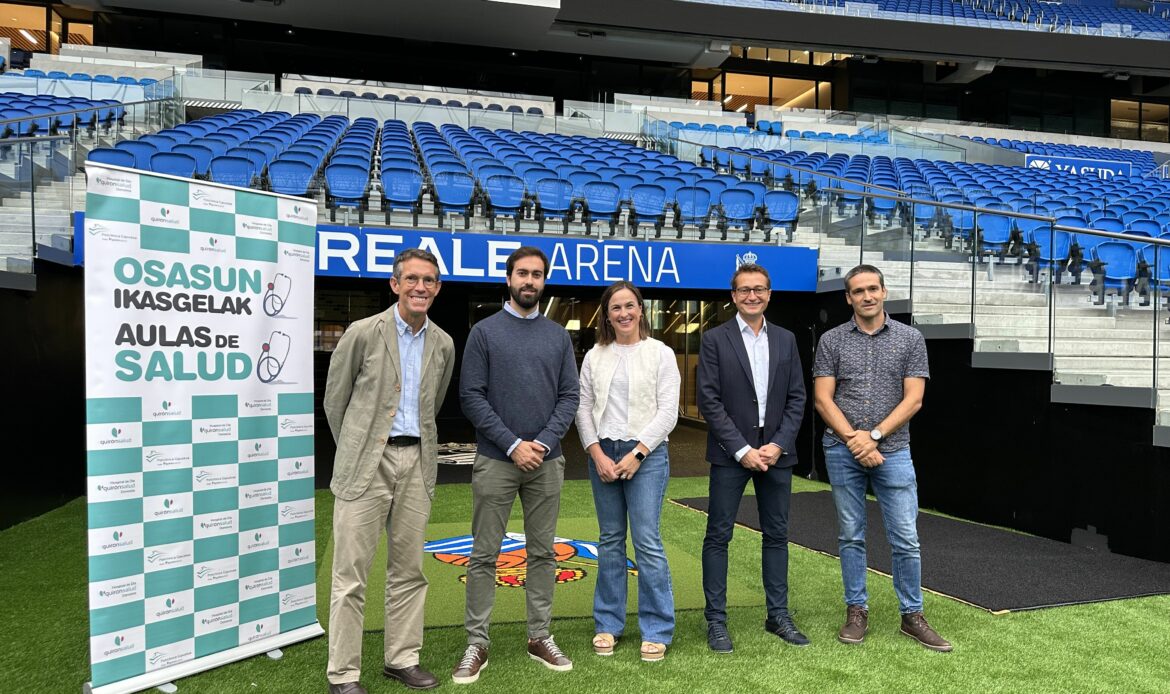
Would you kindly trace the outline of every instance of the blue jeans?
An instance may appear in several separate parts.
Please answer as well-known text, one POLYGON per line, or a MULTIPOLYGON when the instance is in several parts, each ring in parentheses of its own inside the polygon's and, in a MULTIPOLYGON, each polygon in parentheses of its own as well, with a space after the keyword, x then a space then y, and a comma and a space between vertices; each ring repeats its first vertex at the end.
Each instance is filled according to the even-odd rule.
MULTIPOLYGON (((669 456, 665 442, 649 453, 631 480, 618 480, 608 483, 602 482, 590 457, 589 469, 599 528, 599 567, 594 600, 595 632, 622 635, 625 625, 628 581, 626 545, 627 519, 632 536, 637 568, 639 629, 643 641, 671 644, 675 623, 672 581, 661 537, 660 526, 661 511, 669 476, 669 456)), ((616 441, 602 439, 599 443, 604 453, 616 463, 635 447, 637 441, 616 441)))
POLYGON ((916 524, 918 508, 916 476, 909 447, 886 453, 884 463, 874 468, 866 468, 855 460, 846 445, 829 436, 824 436, 823 445, 839 525, 839 545, 845 601, 847 605, 859 605, 868 608, 866 587, 867 567, 865 536, 867 520, 866 497, 867 484, 871 484, 881 512, 892 554, 893 584, 902 614, 922 611, 923 605, 921 586, 921 558, 916 524))

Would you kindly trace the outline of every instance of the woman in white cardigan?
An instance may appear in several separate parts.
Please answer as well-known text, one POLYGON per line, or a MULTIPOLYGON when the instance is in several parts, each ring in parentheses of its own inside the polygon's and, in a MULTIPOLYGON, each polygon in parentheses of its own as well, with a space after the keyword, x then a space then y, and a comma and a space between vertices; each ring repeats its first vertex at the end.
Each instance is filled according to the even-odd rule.
POLYGON ((660 516, 669 475, 667 437, 677 422, 681 378, 674 353, 666 344, 652 338, 640 291, 630 282, 620 281, 607 288, 602 297, 597 343, 584 357, 580 378, 580 402, 575 424, 590 459, 590 475, 599 525, 599 568, 594 601, 595 636, 592 643, 598 655, 611 655, 625 627, 628 574, 626 551, 627 520, 633 539, 638 582, 639 626, 642 638, 641 659, 649 662, 663 660, 674 631, 674 605, 671 578, 660 533, 660 516))

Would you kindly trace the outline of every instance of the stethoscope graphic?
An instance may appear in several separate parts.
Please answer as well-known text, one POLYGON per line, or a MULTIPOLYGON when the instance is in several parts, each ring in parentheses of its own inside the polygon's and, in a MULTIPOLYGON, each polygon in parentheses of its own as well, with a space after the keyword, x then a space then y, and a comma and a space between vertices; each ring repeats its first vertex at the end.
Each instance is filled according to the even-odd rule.
POLYGON ((263 309, 267 316, 273 317, 277 315, 282 311, 291 290, 291 278, 283 273, 277 273, 272 282, 268 283, 262 302, 263 309))
POLYGON ((291 339, 287 334, 280 331, 273 331, 268 341, 262 344, 262 353, 257 363, 257 377, 264 383, 269 383, 275 380, 279 375, 287 358, 291 344, 291 339))

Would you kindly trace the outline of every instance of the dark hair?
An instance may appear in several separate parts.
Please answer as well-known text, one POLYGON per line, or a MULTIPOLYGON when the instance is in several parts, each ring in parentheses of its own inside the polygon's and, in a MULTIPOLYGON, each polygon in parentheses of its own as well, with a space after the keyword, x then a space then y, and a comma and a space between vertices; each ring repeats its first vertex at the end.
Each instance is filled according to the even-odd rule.
POLYGON ((539 248, 532 246, 522 246, 511 253, 506 262, 506 274, 509 278, 512 273, 515 263, 519 260, 526 257, 538 257, 542 260, 544 267, 544 274, 547 278, 549 267, 549 261, 545 253, 539 248))
POLYGON ((633 294, 642 312, 639 324, 639 337, 643 339, 650 337, 651 329, 645 310, 644 301, 640 291, 633 283, 623 280, 619 280, 608 287, 604 292, 600 301, 601 315, 596 342, 599 345, 606 345, 616 341, 616 332, 608 320, 608 313, 609 303, 615 293, 623 289, 628 290, 633 294))
POLYGON ((417 248, 408 248, 396 254, 393 269, 393 277, 401 279, 401 268, 402 264, 411 259, 419 259, 430 263, 435 266, 436 272, 436 278, 441 279, 441 273, 438 260, 435 255, 428 251, 417 248))
POLYGON ((767 281, 769 290, 771 287, 771 282, 769 273, 763 266, 753 263, 745 263, 738 266, 731 279, 731 289, 735 291, 737 278, 742 274, 749 273, 758 273, 764 275, 767 281))
POLYGON ((850 285, 850 280, 856 276, 862 274, 870 273, 875 274, 879 277, 879 283, 882 288, 885 289, 884 276, 882 271, 873 265, 861 264, 851 269, 844 277, 844 287, 848 293, 850 285))

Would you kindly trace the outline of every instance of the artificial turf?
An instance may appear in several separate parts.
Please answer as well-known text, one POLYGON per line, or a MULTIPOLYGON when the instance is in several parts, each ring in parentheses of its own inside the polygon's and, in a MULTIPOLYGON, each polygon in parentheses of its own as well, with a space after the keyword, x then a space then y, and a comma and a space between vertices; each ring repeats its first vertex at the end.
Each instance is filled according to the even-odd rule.
MULTIPOLYGON (((636 619, 630 618, 626 635, 612 658, 599 658, 591 654, 592 618, 582 617, 579 597, 555 603, 553 633, 576 665, 572 673, 552 673, 525 656, 523 625, 522 612, 500 602, 493 627, 490 665, 470 691, 495 692, 731 691, 1052 692, 1165 692, 1170 681, 1170 596, 1119 601, 998 615, 936 595, 926 594, 926 612, 932 623, 956 645, 952 654, 930 653, 897 632, 897 608, 889 578, 870 573, 870 634, 862 646, 843 646, 834 639, 843 615, 837 559, 794 546, 791 551, 790 602, 797 622, 814 643, 805 649, 789 648, 761 629, 765 611, 757 603, 728 609, 735 653, 721 657, 707 651, 702 610, 689 607, 702 600, 697 572, 682 568, 700 555, 705 516, 668 503, 663 512, 664 535, 676 568, 675 593, 680 602, 675 639, 665 662, 645 665, 638 660, 636 619)), ((84 499, 78 499, 36 519, 0 532, 0 672, 3 692, 76 692, 88 678, 84 499)), ((179 681, 180 692, 325 692, 326 640, 321 638, 286 647, 280 662, 259 656, 179 681)), ((461 626, 428 627, 421 663, 439 674, 447 690, 455 689, 446 676, 466 644, 461 626)), ((466 485, 441 485, 431 517, 434 531, 446 533, 469 521, 471 493, 466 485)), ((759 586, 759 535, 737 528, 731 549, 729 580, 743 587, 759 586)), ((583 532, 594 511, 587 481, 565 483, 561 517, 574 532, 583 532)), ((381 631, 366 632, 363 682, 372 693, 406 691, 381 677, 381 631)), ((326 559, 333 498, 324 490, 317 495, 317 541, 321 580, 327 581, 326 559)), ((704 478, 672 479, 669 497, 705 495, 704 478)), ((433 575, 431 598, 461 606, 458 590, 437 597, 433 575)), ((795 491, 823 489, 823 485, 796 480, 795 491)), ((325 622, 326 604, 319 601, 318 611, 325 622)))

